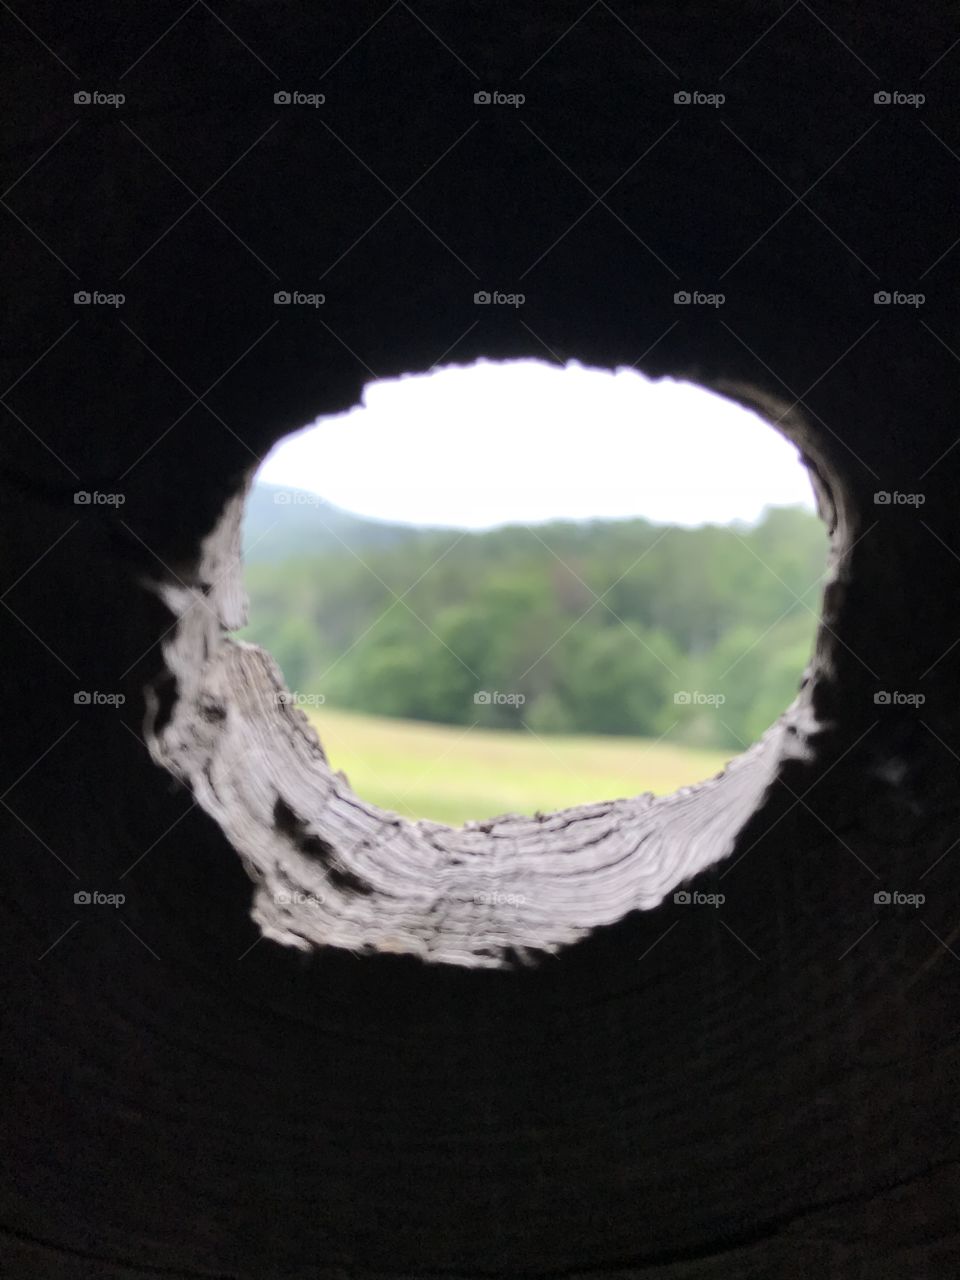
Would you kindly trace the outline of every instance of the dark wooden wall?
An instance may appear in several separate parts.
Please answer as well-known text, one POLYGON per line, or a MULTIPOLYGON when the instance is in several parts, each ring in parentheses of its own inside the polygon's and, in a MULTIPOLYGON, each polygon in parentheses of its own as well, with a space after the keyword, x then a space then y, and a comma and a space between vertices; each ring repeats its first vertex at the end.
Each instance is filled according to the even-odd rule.
POLYGON ((553 5, 256 3, 22 5, 0 10, 5 56, 2 583, 5 647, 0 892, 3 1001, 0 1259, 11 1277, 286 1277, 550 1275, 924 1277, 956 1272, 958 907, 957 877, 960 326, 957 320, 960 29, 952 5, 558 3, 553 5), (488 974, 329 951, 309 960, 262 940, 247 914, 251 887, 225 837, 149 758, 141 738, 144 683, 159 670, 158 641, 172 620, 142 579, 189 572, 200 541, 250 465, 283 433, 354 403, 368 379, 482 356, 575 359, 743 388, 793 411, 850 512, 851 544, 830 613, 829 667, 817 692, 818 759, 787 774, 734 869, 722 868, 735 938, 707 911, 679 919, 668 907, 630 917, 536 968, 488 974), (877 688, 925 692, 923 712, 874 704, 877 688), (479 289, 525 293, 522 310, 473 305, 479 289), (725 293, 722 309, 674 305, 680 289, 725 293), (924 493, 924 507, 872 506, 875 490, 924 493), (877 890, 924 893, 923 908, 876 907, 877 890), (325 293, 322 309, 274 305, 278 290, 325 293), (78 689, 124 693, 123 708, 74 704, 78 689), (124 908, 74 904, 75 892, 125 893, 124 908), (880 290, 925 294, 922 307, 874 304, 880 290), (473 103, 478 90, 525 94, 522 107, 473 103), (323 106, 274 104, 277 91, 326 94, 323 106), (674 103, 677 91, 726 94, 722 107, 674 103), (74 304, 81 290, 125 294, 122 306, 74 304), (123 507, 74 503, 76 491, 124 494, 123 507), (878 91, 926 95, 923 105, 874 103, 878 91), (123 105, 73 102, 78 92, 126 95, 123 105))

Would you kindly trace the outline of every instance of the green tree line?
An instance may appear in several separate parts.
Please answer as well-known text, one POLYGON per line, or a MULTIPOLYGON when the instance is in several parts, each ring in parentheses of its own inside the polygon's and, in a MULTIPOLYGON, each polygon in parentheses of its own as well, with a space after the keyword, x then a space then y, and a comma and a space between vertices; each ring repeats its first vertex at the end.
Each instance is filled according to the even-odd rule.
POLYGON ((660 735, 693 745, 737 748, 757 738, 792 700, 812 647, 826 556, 825 534, 818 519, 801 508, 769 508, 755 525, 673 527, 641 520, 513 526, 482 533, 404 529, 395 539, 354 550, 337 540, 312 555, 309 546, 279 561, 255 561, 246 568, 252 620, 242 635, 271 650, 292 690, 322 696, 332 705, 380 715, 467 725, 528 728, 536 733, 660 735))

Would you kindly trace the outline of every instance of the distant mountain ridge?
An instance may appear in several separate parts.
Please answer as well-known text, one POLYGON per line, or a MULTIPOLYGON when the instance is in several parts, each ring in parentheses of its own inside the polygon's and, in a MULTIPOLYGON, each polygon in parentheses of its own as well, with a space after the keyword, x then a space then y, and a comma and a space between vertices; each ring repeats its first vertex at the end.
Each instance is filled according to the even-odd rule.
POLYGON ((528 730, 538 734, 629 734, 732 749, 756 739, 792 700, 810 654, 817 618, 814 595, 824 575, 826 540, 822 523, 803 508, 768 508, 757 526, 659 526, 641 519, 502 526, 487 530, 441 529, 368 520, 295 490, 262 486, 253 492, 246 532, 251 561, 244 576, 252 608, 245 636, 274 655, 291 689, 321 696, 328 705, 403 719, 528 730))
MULTIPOLYGON (((486 541, 491 548, 518 528, 530 527, 524 521, 514 521, 488 528, 472 529, 456 526, 414 525, 361 516, 345 510, 307 490, 256 481, 247 498, 243 531, 243 553, 246 563, 279 562, 306 558, 336 550, 386 549, 401 545, 427 541, 440 546, 437 537, 463 535, 486 541)), ((638 516, 623 518, 557 518, 537 525, 561 540, 571 549, 592 543, 597 538, 632 536, 644 529, 686 528, 659 523, 638 516)), ((726 524, 706 524, 702 528, 749 530, 753 522, 735 521, 726 524)), ((804 511, 811 528, 818 523, 816 515, 804 511)), ((767 508, 757 524, 766 519, 767 508)), ((781 509, 803 511, 801 507, 781 509)))
POLYGON ((247 499, 243 535, 243 553, 248 562, 280 561, 341 548, 345 545, 352 549, 388 547, 418 537, 422 531, 418 528, 359 516, 344 510, 307 491, 269 484, 255 483, 247 499))

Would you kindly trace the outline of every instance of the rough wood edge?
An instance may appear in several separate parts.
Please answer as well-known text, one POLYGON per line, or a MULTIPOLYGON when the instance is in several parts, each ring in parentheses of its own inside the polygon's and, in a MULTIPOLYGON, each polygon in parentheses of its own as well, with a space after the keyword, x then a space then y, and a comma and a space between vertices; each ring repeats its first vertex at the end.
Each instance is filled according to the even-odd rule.
POLYGON ((229 501, 217 526, 203 542, 192 582, 152 584, 177 619, 162 647, 166 673, 147 690, 146 740, 154 760, 189 786, 201 807, 217 821, 239 854, 255 888, 251 913, 266 938, 307 951, 321 947, 414 954, 428 961, 471 967, 498 967, 565 947, 636 910, 652 910, 675 888, 731 853, 738 833, 758 808, 786 757, 808 756, 813 720, 807 680, 795 702, 762 738, 715 777, 661 798, 648 793, 530 817, 508 814, 456 828, 428 820, 412 821, 363 801, 329 765, 316 733, 287 690, 278 667, 267 651, 228 635, 246 622, 247 603, 242 580, 241 529, 249 476, 243 490, 229 501), (173 679, 176 696, 160 716, 159 686, 173 679))

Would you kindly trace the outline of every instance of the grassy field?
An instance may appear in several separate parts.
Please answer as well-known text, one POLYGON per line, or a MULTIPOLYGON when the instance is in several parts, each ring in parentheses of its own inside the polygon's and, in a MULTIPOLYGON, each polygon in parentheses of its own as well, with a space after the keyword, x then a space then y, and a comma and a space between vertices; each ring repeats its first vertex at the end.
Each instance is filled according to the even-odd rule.
POLYGON ((661 795, 718 773, 729 757, 722 752, 696 750, 640 738, 537 736, 531 733, 430 724, 373 717, 323 707, 311 714, 333 768, 343 770, 354 789, 367 800, 411 818, 426 817, 457 826, 470 818, 484 819, 508 812, 529 813, 559 809, 585 802, 629 796, 647 790, 661 795))

